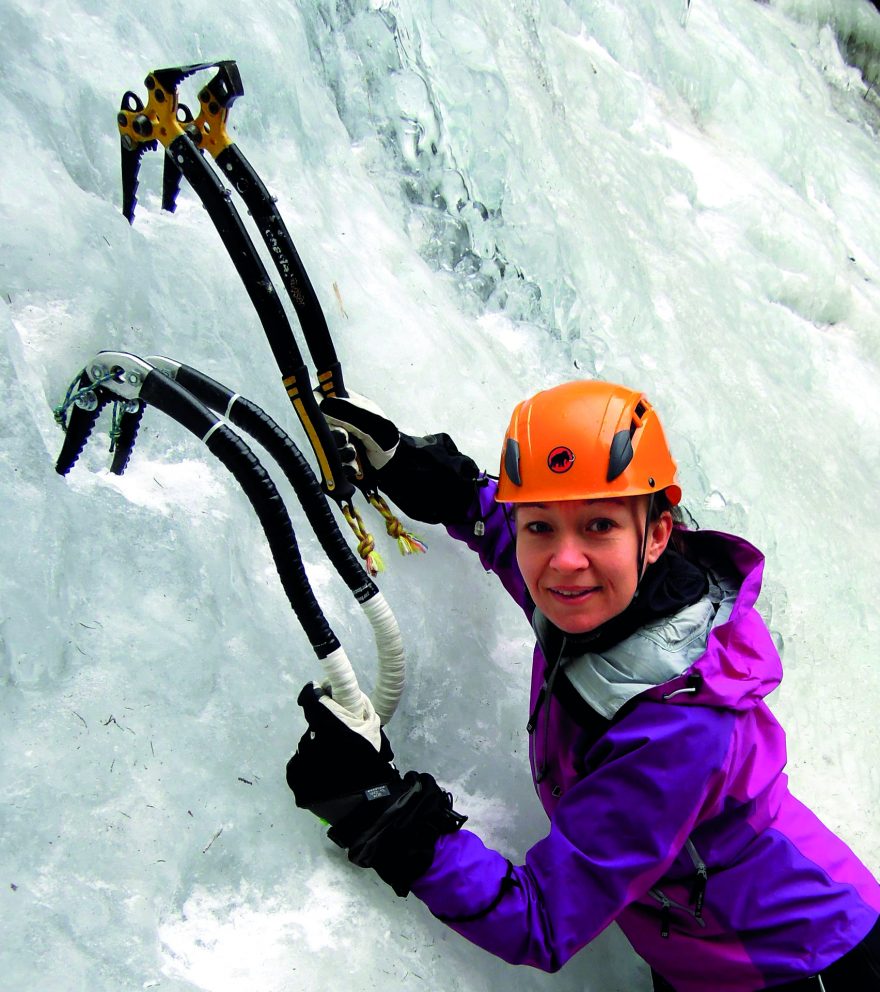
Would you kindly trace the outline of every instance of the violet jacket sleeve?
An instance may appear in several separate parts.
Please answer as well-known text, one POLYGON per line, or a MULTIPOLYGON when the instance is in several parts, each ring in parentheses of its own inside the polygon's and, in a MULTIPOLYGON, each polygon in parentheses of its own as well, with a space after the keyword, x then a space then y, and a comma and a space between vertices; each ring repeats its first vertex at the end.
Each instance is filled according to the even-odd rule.
POLYGON ((473 491, 467 519, 464 523, 447 525, 447 532, 456 539, 462 541, 478 554, 484 568, 495 573, 508 593, 530 617, 533 608, 516 561, 515 546, 514 518, 510 508, 495 501, 497 485, 494 479, 482 475, 480 485, 473 491))
POLYGON ((700 707, 679 707, 646 700, 620 719, 587 756, 588 769, 584 777, 562 797, 552 815, 550 832, 529 850, 522 865, 514 866, 467 829, 440 838, 431 867, 411 888, 435 915, 462 935, 506 961, 554 971, 611 923, 630 902, 646 894, 670 867, 693 829, 723 795, 724 764, 735 715, 700 707))

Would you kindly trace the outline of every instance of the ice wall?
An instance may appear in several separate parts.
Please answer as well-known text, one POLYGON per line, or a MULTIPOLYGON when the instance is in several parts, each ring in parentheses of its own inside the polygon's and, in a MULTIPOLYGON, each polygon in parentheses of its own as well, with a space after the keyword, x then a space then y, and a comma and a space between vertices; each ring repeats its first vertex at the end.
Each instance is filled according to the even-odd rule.
MULTIPOLYGON (((51 412, 82 363, 101 347, 173 355, 230 384, 295 429, 262 331, 203 209, 185 193, 174 216, 160 212, 161 158, 146 156, 134 228, 120 214, 117 107, 153 67, 235 57, 247 90, 231 115, 236 139, 276 195, 324 306, 352 386, 373 396, 409 432, 445 429, 489 468, 513 403, 538 388, 581 373, 641 385, 669 422, 689 507, 702 525, 739 530, 769 553, 764 607, 785 647, 786 679, 772 704, 789 731, 794 788, 878 870, 878 546, 876 540, 880 239, 876 96, 841 55, 837 37, 855 39, 869 68, 880 15, 867 4, 657 1, 385 2, 132 3, 110 11, 82 0, 36 5, 7 0, 0 10, 0 284, 2 600, 0 667, 3 805, 0 811, 0 974, 8 988, 71 992, 141 988, 215 992, 355 990, 647 990, 647 971, 613 929, 554 977, 508 968, 450 934, 413 899, 401 901, 329 845, 319 825, 292 807, 282 769, 302 728, 294 695, 318 671, 279 586, 262 535, 245 499, 199 445, 158 413, 147 414, 129 473, 112 478, 97 440, 67 481, 52 471, 61 438, 51 412)), ((388 541, 383 589, 401 621, 411 657, 411 685, 390 733, 402 764, 434 772, 484 837, 516 860, 546 828, 529 783, 524 730, 530 635, 521 618, 468 555, 427 526, 428 557, 397 560, 388 541)), ((371 667, 369 632, 294 513, 311 578, 335 628, 363 670, 371 667)))

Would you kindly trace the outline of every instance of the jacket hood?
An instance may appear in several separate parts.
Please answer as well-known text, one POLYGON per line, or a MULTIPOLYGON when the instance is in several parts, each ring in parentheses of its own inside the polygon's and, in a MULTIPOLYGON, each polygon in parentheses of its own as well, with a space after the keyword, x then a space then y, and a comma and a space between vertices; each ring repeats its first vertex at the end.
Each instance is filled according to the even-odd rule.
MULTIPOLYGON (((691 589, 671 611, 642 612, 635 627, 626 624, 617 637, 586 635, 565 639, 556 649, 567 679, 591 708, 609 720, 628 702, 641 694, 679 704, 707 705, 739 710, 754 706, 779 684, 782 665, 767 628, 754 607, 759 591, 764 557, 752 546, 738 537, 712 532, 693 532, 680 529, 677 533, 682 555, 703 583, 698 589, 690 579, 680 590, 691 589)), ((547 642, 546 619, 538 615, 532 621, 546 654, 547 642)))
POLYGON ((755 706, 779 685, 782 678, 781 659, 768 629, 755 607, 761 588, 764 557, 754 546, 740 537, 712 531, 689 531, 682 529, 678 533, 683 555, 706 571, 710 581, 710 598, 718 603, 702 654, 678 677, 649 691, 651 696, 679 703, 689 703, 741 710, 755 706))

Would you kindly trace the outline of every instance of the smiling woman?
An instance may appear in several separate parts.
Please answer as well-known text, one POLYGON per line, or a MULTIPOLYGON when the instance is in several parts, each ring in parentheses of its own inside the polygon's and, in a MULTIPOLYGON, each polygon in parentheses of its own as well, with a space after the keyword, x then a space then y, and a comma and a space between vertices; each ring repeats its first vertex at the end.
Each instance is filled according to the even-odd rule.
MULTIPOLYGON (((379 485, 411 517, 444 522, 452 536, 466 542, 520 604, 536 634, 528 729, 533 779, 551 827, 516 867, 466 829, 432 776, 410 772, 401 779, 384 736, 379 752, 338 716, 338 704, 307 686, 300 700, 310 726, 287 770, 298 803, 315 812, 337 809, 330 834, 356 864, 374 868, 401 896, 411 891, 453 929, 504 960, 553 972, 615 920, 652 970, 657 992, 751 992, 769 988, 794 992, 880 992, 880 886, 854 853, 787 790, 785 734, 764 700, 781 680, 781 661, 756 606, 764 556, 739 536, 687 530, 671 516, 682 495, 659 416, 641 392, 601 381, 580 381, 541 392, 516 407, 505 439, 498 482, 482 473, 445 435, 387 443, 388 421, 379 485)), ((352 410, 345 426, 366 442, 377 416, 352 410)))
POLYGON ((587 633, 621 613, 633 599, 645 568, 655 562, 666 548, 672 531, 672 517, 668 510, 652 521, 649 517, 649 496, 634 496, 593 500, 568 500, 552 503, 529 503, 516 506, 516 558, 524 581, 535 604, 549 620, 566 633, 587 633))
POLYGON ((599 381, 576 381, 542 392, 516 406, 504 443, 498 500, 515 507, 517 564, 533 602, 548 620, 568 634, 587 634, 623 612, 634 599, 647 567, 657 561, 667 547, 672 531, 671 508, 681 500, 675 465, 657 414, 642 393, 599 381))

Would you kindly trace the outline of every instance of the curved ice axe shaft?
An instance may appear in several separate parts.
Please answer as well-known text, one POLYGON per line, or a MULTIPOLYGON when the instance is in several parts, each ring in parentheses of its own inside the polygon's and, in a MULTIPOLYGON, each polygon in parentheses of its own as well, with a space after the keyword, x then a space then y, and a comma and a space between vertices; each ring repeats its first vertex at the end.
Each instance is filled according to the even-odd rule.
MULTIPOLYGON (((198 437, 237 479, 263 525, 284 590, 330 682, 333 698, 352 713, 360 715, 361 691, 349 659, 326 620, 307 580, 289 515, 272 480, 248 446, 209 407, 189 390, 152 364, 126 352, 101 352, 85 367, 79 381, 82 388, 93 382, 97 410, 111 399, 154 405, 198 437)), ((403 687, 403 655, 399 632, 382 595, 357 565, 358 576, 348 567, 349 587, 357 586, 359 599, 373 626, 381 662, 373 703, 383 724, 391 718, 403 687)), ((65 475, 77 460, 98 414, 75 409, 56 471, 65 475)), ((193 370, 187 370, 192 384, 200 378, 228 395, 225 409, 238 404, 264 428, 284 433, 258 408, 193 370)), ((128 449, 117 451, 113 470, 123 472, 137 432, 119 432, 128 439, 128 449)), ((315 501, 327 508, 314 475, 297 450, 298 457, 310 475, 315 501)), ((143 411, 134 408, 124 416, 139 417, 143 411)), ((296 450, 287 435, 282 447, 296 450)), ((186 367, 160 359, 180 371, 186 367)), ((351 553, 338 534, 339 542, 351 553)))

